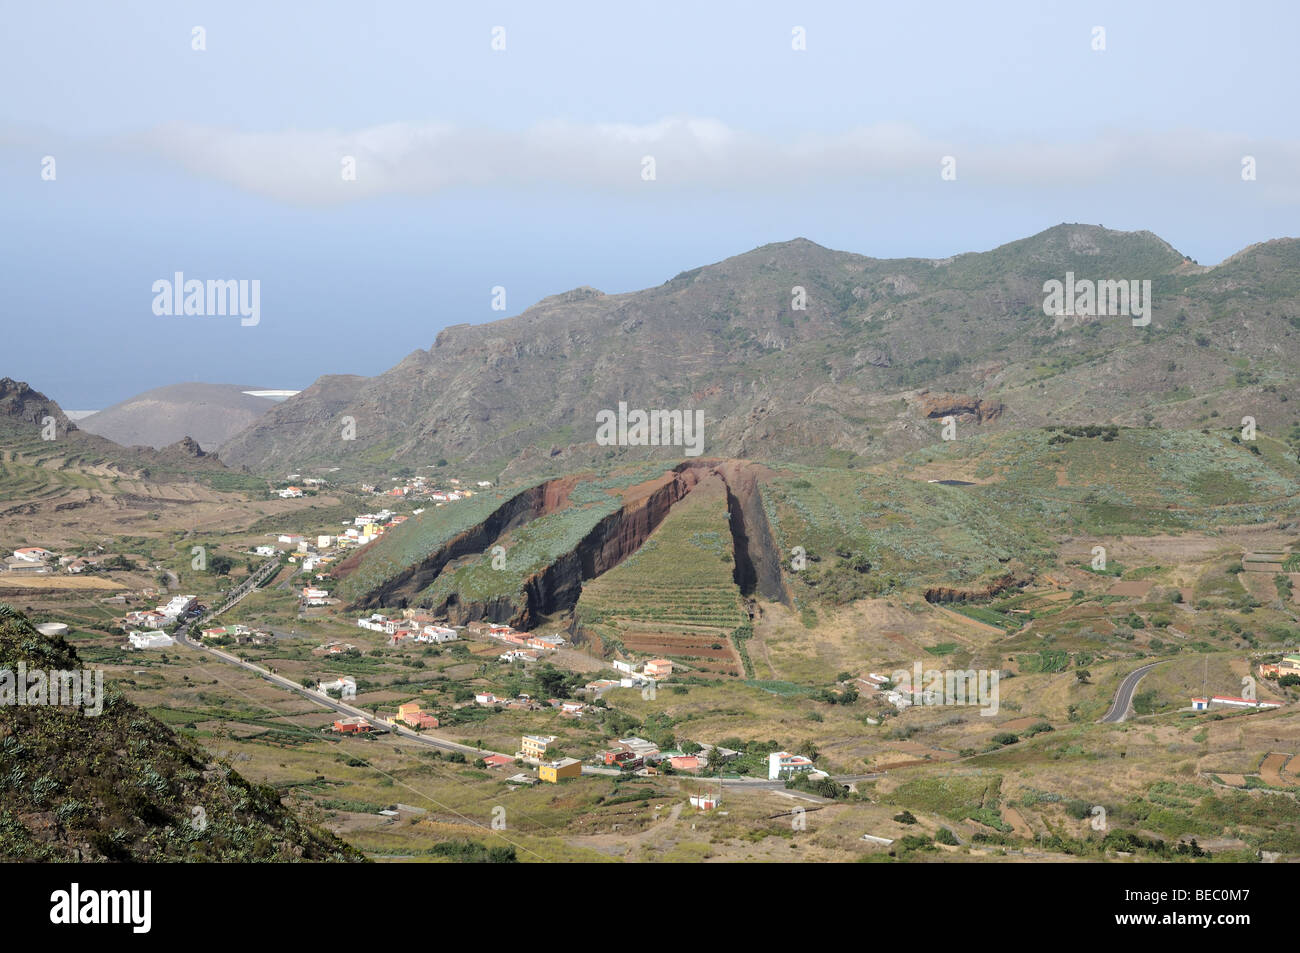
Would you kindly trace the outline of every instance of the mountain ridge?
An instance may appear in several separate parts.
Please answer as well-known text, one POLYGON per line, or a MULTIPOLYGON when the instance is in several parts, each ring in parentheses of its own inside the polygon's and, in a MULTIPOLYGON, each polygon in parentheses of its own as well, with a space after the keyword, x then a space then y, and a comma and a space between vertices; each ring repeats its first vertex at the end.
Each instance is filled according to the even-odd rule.
MULTIPOLYGON (((1272 397, 1233 392, 1291 381, 1288 357, 1300 351, 1300 241, 1281 238, 1258 244, 1215 267, 1202 268, 1151 231, 1117 232, 1096 226, 1061 224, 996 248, 942 259, 877 259, 836 251, 802 238, 767 245, 677 275, 658 286, 610 295, 584 287, 544 298, 520 314, 485 324, 452 324, 439 332, 429 350, 417 349, 376 378, 325 376, 222 445, 221 457, 258 471, 325 463, 363 470, 448 460, 473 472, 531 474, 562 464, 587 466, 611 455, 593 442, 595 412, 625 401, 634 408, 701 408, 710 424, 709 455, 795 459, 812 452, 819 462, 868 462, 936 438, 916 406, 928 392, 1004 404, 1001 426, 1032 426, 1055 421, 1093 381, 1106 380, 1103 422, 1187 425, 1204 423, 1191 401, 1218 395, 1220 414, 1256 404, 1256 418, 1280 424, 1291 414, 1272 397), (1043 282, 1072 272, 1082 279, 1151 279, 1156 301, 1151 329, 1133 329, 1125 319, 1098 318, 1060 327, 1043 311, 1043 282), (1234 373, 1243 358, 1255 383, 1239 384, 1234 373), (344 417, 353 419, 355 439, 345 439, 344 417), (1177 357, 1196 346, 1181 373, 1177 357), (807 307, 791 308, 800 287, 807 307), (1150 369, 1172 366, 1165 380, 1150 369)), ((615 457, 667 456, 653 448, 619 447, 615 457)))

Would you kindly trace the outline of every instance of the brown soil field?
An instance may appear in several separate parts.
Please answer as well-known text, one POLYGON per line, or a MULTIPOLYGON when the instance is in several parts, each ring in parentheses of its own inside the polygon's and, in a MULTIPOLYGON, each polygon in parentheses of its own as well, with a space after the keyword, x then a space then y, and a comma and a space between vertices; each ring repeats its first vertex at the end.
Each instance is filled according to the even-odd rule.
POLYGON ((1003 820, 1013 828, 1017 836, 1032 840, 1034 837, 1034 832, 1017 809, 1012 807, 1003 807, 1002 812, 1003 820))
POLYGON ((1154 584, 1148 580, 1141 580, 1137 581, 1117 582, 1108 588, 1107 595, 1126 596, 1145 598, 1154 584))
POLYGON ((1260 777, 1268 785, 1281 787, 1288 786, 1289 782, 1281 776, 1281 769, 1291 759, 1292 754, 1273 752, 1266 757, 1260 767, 1260 777))
POLYGON ((623 632, 623 644, 634 651, 665 655, 692 656, 705 659, 734 661, 734 654, 728 649, 726 637, 718 633, 691 634, 660 632, 633 632, 623 632), (720 648, 714 649, 714 644, 720 648))
POLYGON ((1044 720, 1044 719, 1034 716, 1028 716, 1015 719, 1000 724, 996 727, 1001 731, 1010 731, 1014 732, 1026 729, 1044 720))

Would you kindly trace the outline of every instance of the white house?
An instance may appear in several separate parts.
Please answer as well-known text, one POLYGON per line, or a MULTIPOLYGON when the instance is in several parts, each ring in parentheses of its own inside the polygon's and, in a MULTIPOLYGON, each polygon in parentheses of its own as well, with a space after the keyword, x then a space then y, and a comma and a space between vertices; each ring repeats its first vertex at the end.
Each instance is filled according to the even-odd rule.
POLYGON ((788 752, 780 751, 769 754, 769 780, 777 780, 794 773, 805 772, 814 770, 814 765, 812 761, 804 756, 791 754, 788 752))
POLYGON ((350 676, 346 676, 327 682, 319 682, 318 691, 322 694, 327 694, 332 691, 337 691, 343 699, 356 698, 356 683, 354 678, 350 676))
POLYGON ((197 604, 197 596, 192 595, 179 595, 172 598, 166 605, 158 607, 157 611, 161 613, 169 622, 177 620, 192 610, 197 604))
POLYGON ((274 546, 268 545, 263 545, 255 547, 254 552, 256 555, 270 557, 274 556, 279 552, 274 546))
POLYGON ((128 638, 133 649, 145 649, 169 647, 175 644, 175 640, 164 633, 148 633, 137 631, 133 631, 128 634, 128 638))
POLYGON ((1282 707, 1280 702, 1266 701, 1260 701, 1253 699, 1248 699, 1232 696, 1215 695, 1208 699, 1201 697, 1192 697, 1192 706, 1194 710, 1206 710, 1215 706, 1222 706, 1242 708, 1252 708, 1269 709, 1282 707))
POLYGON ((140 625, 146 628, 159 628, 166 624, 167 620, 163 614, 155 610, 141 610, 126 613, 125 620, 127 624, 140 625))
POLYGON ((14 551, 13 557, 31 563, 40 563, 51 558, 54 554, 47 550, 40 547, 24 547, 14 551))

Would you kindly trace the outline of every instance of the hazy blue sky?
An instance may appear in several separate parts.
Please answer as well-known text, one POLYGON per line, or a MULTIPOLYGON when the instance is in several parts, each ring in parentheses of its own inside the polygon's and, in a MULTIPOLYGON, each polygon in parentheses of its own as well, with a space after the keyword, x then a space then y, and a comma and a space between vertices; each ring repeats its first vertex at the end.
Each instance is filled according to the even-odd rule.
POLYGON ((0 277, 3 281, 1 374, 26 380, 70 409, 98 408, 157 385, 193 379, 295 389, 326 373, 380 373, 454 323, 492 321, 491 287, 505 286, 511 315, 544 296, 586 283, 613 293, 659 284, 682 270, 798 235, 828 246, 876 256, 939 256, 994 247, 1067 220, 1154 231, 1201 263, 1214 263, 1254 241, 1300 233, 1300 153, 1294 75, 1300 4, 1257 2, 1229 12, 1204 3, 945 3, 374 4, 308 3, 0 3, 0 277), (260 279, 261 324, 242 328, 237 317, 155 317, 151 284, 180 270, 188 277, 260 279), (1241 157, 1256 157, 1258 181, 1241 181, 1241 157), (957 158, 957 180, 940 180, 942 156, 957 158), (357 157, 356 182, 339 174, 342 155, 357 157), (642 155, 656 156, 656 181, 642 180, 642 155), (57 178, 41 179, 44 156, 55 157, 57 178), (805 28, 807 50, 792 50, 794 27, 805 28), (491 49, 495 26, 505 27, 505 51, 491 49), (1093 27, 1105 27, 1105 51, 1093 50, 1093 27), (206 50, 192 49, 193 27, 204 27, 206 50))

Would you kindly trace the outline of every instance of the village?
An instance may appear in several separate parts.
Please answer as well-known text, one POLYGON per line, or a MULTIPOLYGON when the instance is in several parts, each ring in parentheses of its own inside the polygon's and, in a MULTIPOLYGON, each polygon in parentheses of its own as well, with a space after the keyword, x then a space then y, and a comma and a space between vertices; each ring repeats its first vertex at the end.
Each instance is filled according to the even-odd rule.
MULTIPOLYGON (((208 565, 237 570, 229 575, 157 560, 157 550, 122 555, 85 550, 67 554, 40 544, 17 546, 5 566, 17 575, 105 575, 132 566, 157 582, 99 600, 122 609, 117 618, 126 651, 175 659, 174 647, 212 651, 304 695, 331 713, 311 726, 313 734, 350 748, 354 759, 381 737, 419 748, 513 790, 577 784, 580 791, 633 779, 673 791, 696 811, 723 813, 724 784, 817 800, 855 796, 858 782, 878 771, 977 754, 979 749, 901 742, 899 750, 864 759, 867 774, 847 774, 793 731, 762 742, 725 736, 647 715, 646 701, 699 691, 707 682, 691 659, 598 646, 595 651, 563 620, 545 620, 533 631, 486 617, 464 622, 416 605, 355 609, 336 596, 332 572, 340 563, 432 507, 456 505, 493 485, 394 477, 391 485, 361 484, 340 513, 316 514, 309 499, 329 486, 325 480, 290 473, 287 486, 268 492, 289 505, 247 535, 224 539, 207 553, 208 565), (247 611, 236 603, 248 583, 256 595, 247 611)), ((943 690, 865 664, 810 696, 852 710, 860 725, 888 733, 911 708, 944 704, 943 690)), ((1218 677, 1188 699, 1181 711, 1213 717, 1282 707, 1268 687, 1300 684, 1300 653, 1239 658, 1259 680, 1260 690, 1218 677)), ((67 635, 67 624, 43 622, 42 633, 67 635)), ((398 817, 404 812, 389 805, 376 813, 398 817)))

